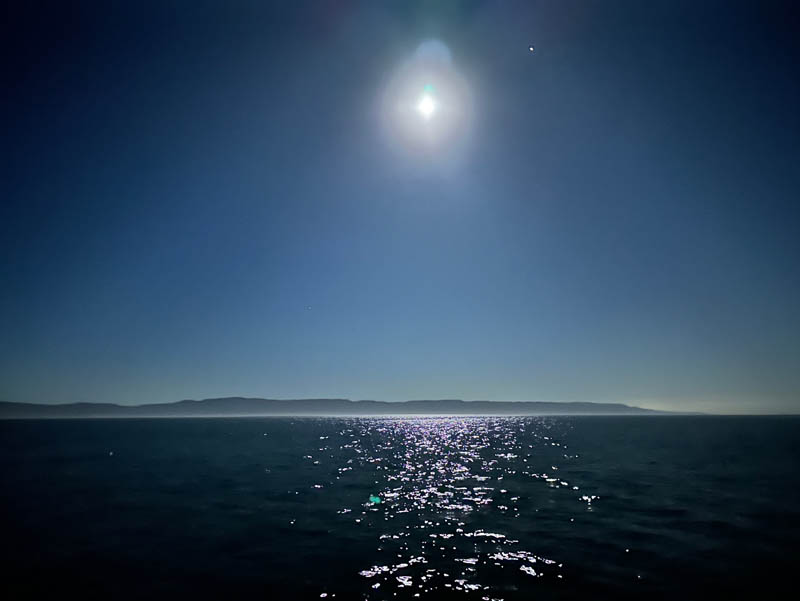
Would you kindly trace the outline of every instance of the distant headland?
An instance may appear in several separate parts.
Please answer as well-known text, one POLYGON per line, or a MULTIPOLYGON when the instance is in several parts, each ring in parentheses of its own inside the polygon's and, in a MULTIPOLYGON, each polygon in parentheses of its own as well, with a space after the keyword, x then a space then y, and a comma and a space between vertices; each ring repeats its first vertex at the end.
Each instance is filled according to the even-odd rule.
POLYGON ((109 403, 36 404, 30 403, 0 402, 0 419, 64 418, 207 417, 311 416, 444 415, 668 415, 676 413, 642 408, 619 403, 516 401, 467 401, 455 399, 415 400, 392 402, 370 400, 326 399, 306 399, 284 400, 237 397, 198 400, 184 400, 168 403, 133 405, 121 405, 109 403))

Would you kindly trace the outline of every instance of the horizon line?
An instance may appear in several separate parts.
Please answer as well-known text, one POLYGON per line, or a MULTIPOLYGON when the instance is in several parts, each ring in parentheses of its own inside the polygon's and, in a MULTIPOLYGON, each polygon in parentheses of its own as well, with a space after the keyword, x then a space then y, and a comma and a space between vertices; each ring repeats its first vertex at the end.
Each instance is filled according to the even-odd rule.
MULTIPOLYGON (((535 404, 573 405, 578 404, 605 405, 616 405, 665 415, 726 416, 799 416, 800 412, 772 411, 730 411, 685 409, 659 409, 638 405, 632 405, 635 401, 539 400, 511 400, 447 398, 429 399, 422 398, 399 400, 353 399, 342 397, 327 397, 273 398, 253 396, 227 396, 223 397, 210 397, 197 399, 187 398, 174 401, 161 401, 129 404, 105 401, 75 401, 53 402, 0 401, 3 404, 12 404, 54 408, 78 405, 88 405, 109 406, 124 408, 146 408, 150 406, 176 405, 182 403, 196 403, 207 401, 232 399, 272 401, 286 403, 301 401, 338 401, 356 404, 365 403, 379 403, 385 405, 427 402, 455 402, 467 404, 476 403, 535 404)), ((331 414, 323 411, 319 413, 244 414, 216 414, 197 416, 195 417, 223 417, 316 416, 347 416, 347 414, 331 414)), ((542 415, 604 415, 596 412, 584 414, 572 412, 562 414, 550 412, 542 415)), ((148 416, 96 416, 102 419, 146 417, 148 416)), ((428 414, 418 414, 430 417, 438 415, 465 415, 456 413, 428 414)), ((487 413, 484 415, 497 415, 514 416, 509 413, 499 414, 487 413)), ((417 415, 411 413, 398 413, 398 415, 410 416, 417 415)), ((374 415, 386 417, 392 414, 380 413, 374 415)), ((623 413, 608 413, 607 415, 626 415, 623 413)), ((372 414, 364 413, 359 416, 368 417, 372 414)), ((482 414, 466 414, 476 416, 482 414)), ((153 416, 161 418, 169 416, 153 416)), ((59 416, 51 419, 61 419, 59 416)))

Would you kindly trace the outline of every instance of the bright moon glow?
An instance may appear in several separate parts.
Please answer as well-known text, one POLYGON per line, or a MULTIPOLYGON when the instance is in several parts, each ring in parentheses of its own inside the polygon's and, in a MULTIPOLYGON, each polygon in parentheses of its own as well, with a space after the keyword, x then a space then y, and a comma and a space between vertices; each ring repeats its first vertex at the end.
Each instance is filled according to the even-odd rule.
POLYGON ((424 94, 420 100, 417 105, 417 110, 426 120, 431 118, 436 108, 436 103, 430 95, 424 94))
POLYGON ((460 156, 465 147, 472 118, 472 95, 466 81, 454 67, 449 49, 439 40, 429 40, 419 45, 415 53, 399 65, 396 71, 390 77, 382 94, 381 119, 391 144, 409 156, 435 157, 444 164, 460 156))

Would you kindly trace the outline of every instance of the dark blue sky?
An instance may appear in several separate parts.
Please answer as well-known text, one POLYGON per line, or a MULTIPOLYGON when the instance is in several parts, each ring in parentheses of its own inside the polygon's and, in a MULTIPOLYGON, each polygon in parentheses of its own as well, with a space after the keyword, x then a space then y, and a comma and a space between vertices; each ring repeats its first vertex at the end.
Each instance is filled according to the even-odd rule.
POLYGON ((37 402, 100 401, 135 403, 234 395, 274 397, 435 398, 622 401, 656 408, 779 412, 800 410, 800 150, 800 20, 793 2, 622 2, 222 3, 21 3, 9 11, 5 27, 3 174, 0 226, 0 400, 37 402), (452 142, 424 152, 401 145, 386 130, 381 98, 400 67, 427 38, 444 41, 470 92, 471 112, 452 142))

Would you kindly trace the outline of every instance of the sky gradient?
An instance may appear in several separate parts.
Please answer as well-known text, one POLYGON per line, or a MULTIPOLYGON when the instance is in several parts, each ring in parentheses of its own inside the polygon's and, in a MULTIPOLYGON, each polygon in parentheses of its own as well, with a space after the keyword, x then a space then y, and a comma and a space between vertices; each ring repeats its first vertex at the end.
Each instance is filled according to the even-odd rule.
POLYGON ((800 18, 792 2, 672 2, 168 3, 82 3, 78 6, 19 3, 6 18, 2 205, 0 216, 0 400, 45 403, 81 401, 140 403, 236 395, 276 398, 329 397, 388 400, 432 398, 616 401, 660 409, 742 412, 800 412, 800 113, 800 18), (469 89, 471 112, 454 142, 423 152, 400 144, 385 127, 382 103, 394 73, 429 39, 442 40, 469 89))

